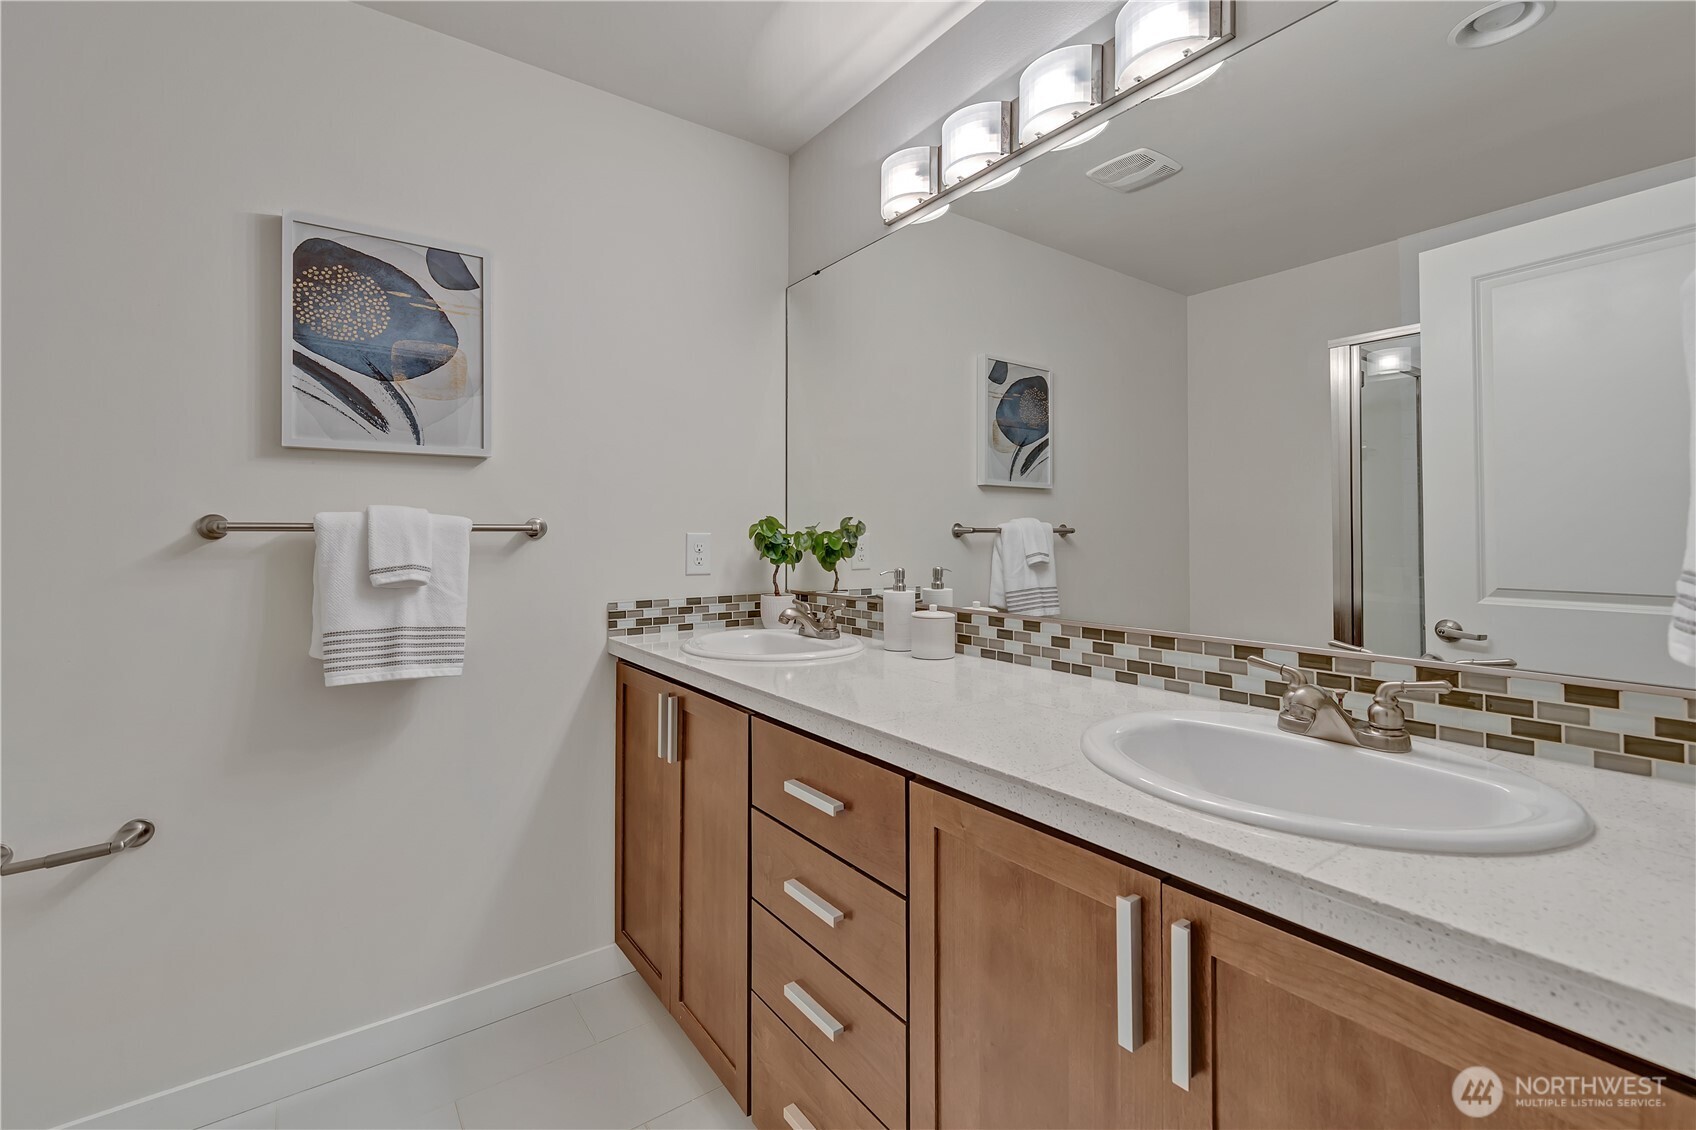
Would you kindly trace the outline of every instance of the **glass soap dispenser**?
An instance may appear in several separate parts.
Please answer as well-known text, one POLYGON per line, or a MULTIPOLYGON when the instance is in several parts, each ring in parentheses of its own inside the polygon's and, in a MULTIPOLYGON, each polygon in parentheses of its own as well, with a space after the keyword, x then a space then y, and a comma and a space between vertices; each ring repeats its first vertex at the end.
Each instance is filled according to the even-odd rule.
POLYGON ((884 650, 896 652, 910 652, 912 647, 912 619, 916 606, 917 593, 906 585, 904 567, 881 571, 880 575, 893 574, 892 586, 882 591, 884 650))

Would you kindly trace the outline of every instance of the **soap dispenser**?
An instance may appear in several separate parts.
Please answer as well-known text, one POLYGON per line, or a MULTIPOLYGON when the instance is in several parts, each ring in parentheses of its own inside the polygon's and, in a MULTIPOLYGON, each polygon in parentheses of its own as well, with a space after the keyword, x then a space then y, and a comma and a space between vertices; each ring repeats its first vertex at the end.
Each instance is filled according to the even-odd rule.
POLYGON ((922 595, 924 604, 950 607, 954 606, 954 593, 951 586, 946 586, 944 582, 944 574, 953 570, 942 566, 934 566, 932 571, 933 577, 931 585, 922 595))
POLYGON ((884 646, 886 651, 911 652, 912 626, 912 616, 916 608, 916 592, 906 586, 905 568, 897 567, 890 570, 881 571, 880 575, 894 574, 892 586, 883 590, 882 595, 884 646))

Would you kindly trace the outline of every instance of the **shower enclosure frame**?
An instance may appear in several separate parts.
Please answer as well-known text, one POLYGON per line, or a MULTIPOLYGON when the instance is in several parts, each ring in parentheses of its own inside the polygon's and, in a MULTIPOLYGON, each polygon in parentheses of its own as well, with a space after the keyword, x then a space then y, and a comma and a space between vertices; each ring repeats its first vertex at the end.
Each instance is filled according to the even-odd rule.
POLYGON ((1329 341, 1331 405, 1333 508, 1333 641, 1358 648, 1364 644, 1365 611, 1361 452, 1361 410, 1365 351, 1373 345, 1421 333, 1417 323, 1329 341))

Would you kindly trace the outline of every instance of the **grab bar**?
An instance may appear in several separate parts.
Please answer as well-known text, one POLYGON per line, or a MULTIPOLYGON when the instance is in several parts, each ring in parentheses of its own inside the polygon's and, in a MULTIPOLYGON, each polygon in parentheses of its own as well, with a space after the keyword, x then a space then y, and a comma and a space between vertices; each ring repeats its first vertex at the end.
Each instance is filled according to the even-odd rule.
POLYGON ((12 849, 0 843, 0 876, 9 876, 25 872, 52 868, 113 855, 148 844, 155 832, 155 824, 144 819, 126 821, 107 842, 36 857, 14 863, 12 849))

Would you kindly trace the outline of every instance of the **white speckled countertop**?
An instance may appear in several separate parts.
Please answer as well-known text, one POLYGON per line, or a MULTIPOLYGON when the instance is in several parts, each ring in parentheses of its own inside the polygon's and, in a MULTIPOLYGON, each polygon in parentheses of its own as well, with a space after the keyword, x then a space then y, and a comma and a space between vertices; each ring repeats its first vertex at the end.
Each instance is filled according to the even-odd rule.
POLYGON ((609 638, 611 655, 1095 844, 1137 862, 1688 1076, 1696 1076, 1696 789, 1672 782, 1454 746, 1538 778, 1584 804, 1597 827, 1579 846, 1517 857, 1439 855, 1360 847, 1261 829, 1200 814, 1124 785, 1086 762, 1079 743, 1084 729, 1106 717, 1143 711, 1263 712, 1210 699, 966 657, 931 663, 884 651, 876 640, 855 657, 801 666, 707 660, 684 654, 676 637, 609 638))

